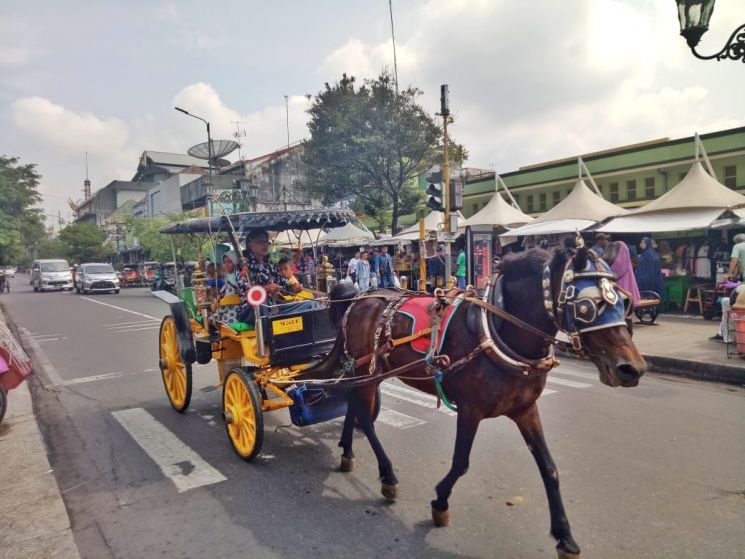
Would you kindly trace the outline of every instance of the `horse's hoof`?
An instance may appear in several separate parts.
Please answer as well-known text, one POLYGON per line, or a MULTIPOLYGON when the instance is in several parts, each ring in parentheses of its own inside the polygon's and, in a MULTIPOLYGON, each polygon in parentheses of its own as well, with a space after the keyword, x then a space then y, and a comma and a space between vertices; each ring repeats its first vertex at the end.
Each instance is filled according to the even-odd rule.
POLYGON ((435 527, 445 527, 449 525, 449 510, 440 511, 432 507, 431 510, 433 523, 435 527))
POLYGON ((355 458, 349 458, 342 456, 340 466, 338 471, 345 472, 353 472, 355 465, 355 458))
POLYGON ((558 555, 558 559, 581 559, 581 555, 579 554, 570 553, 566 551, 557 548, 558 555))
POLYGON ((385 499, 392 502, 396 500, 398 496, 398 484, 394 485, 383 483, 381 485, 381 492, 385 499))

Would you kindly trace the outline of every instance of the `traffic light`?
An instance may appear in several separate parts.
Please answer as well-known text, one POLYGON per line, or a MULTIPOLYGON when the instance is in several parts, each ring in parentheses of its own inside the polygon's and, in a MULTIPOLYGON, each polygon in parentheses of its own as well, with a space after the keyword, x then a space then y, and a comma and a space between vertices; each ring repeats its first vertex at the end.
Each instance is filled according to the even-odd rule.
POLYGON ((451 179, 449 189, 450 211, 454 211, 459 210, 463 208, 463 182, 451 179))
POLYGON ((427 196, 429 197, 425 205, 435 211, 444 211, 444 201, 442 187, 443 186, 432 183, 430 183, 426 192, 427 196))

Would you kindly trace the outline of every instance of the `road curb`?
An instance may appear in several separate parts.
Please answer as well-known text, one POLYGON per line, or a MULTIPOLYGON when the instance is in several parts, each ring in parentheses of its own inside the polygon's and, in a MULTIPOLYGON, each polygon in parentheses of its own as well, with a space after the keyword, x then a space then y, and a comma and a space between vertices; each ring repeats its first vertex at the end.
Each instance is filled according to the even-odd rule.
MULTIPOLYGON (((694 380, 722 383, 741 386, 745 384, 745 366, 727 365, 716 364, 647 354, 641 354, 648 365, 648 372, 655 373, 661 373, 685 377, 694 380)), ((557 350, 557 355, 564 359, 585 360, 574 355, 557 350)))
MULTIPOLYGON (((9 405, 7 415, 0 427, 0 455, 4 457, 0 462, 0 491, 5 496, 0 502, 0 526, 4 527, 0 534, 0 557, 31 557, 65 559, 81 559, 75 542, 68 513, 48 458, 47 450, 35 410, 29 383, 37 380, 32 377, 9 393, 9 405)), ((0 318, 18 338, 18 329, 6 313, 4 306, 0 303, 0 318)))

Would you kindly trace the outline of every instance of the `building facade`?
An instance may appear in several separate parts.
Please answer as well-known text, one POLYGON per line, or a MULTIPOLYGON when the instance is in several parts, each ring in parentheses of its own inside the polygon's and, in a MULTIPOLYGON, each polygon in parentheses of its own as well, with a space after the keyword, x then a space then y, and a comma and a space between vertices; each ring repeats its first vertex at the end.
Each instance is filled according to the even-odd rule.
MULTIPOLYGON (((605 199, 625 208, 631 209, 640 207, 671 189, 684 177, 695 159, 695 138, 691 137, 673 140, 665 138, 588 154, 581 156, 605 199)), ((576 157, 521 167, 516 171, 500 174, 524 213, 537 216, 554 207, 570 193, 578 178, 578 162, 576 157)), ((717 180, 726 186, 745 194, 745 127, 700 135, 717 180)), ((463 214, 469 217, 485 206, 495 191, 495 178, 493 172, 482 176, 475 176, 466 181, 463 214)))

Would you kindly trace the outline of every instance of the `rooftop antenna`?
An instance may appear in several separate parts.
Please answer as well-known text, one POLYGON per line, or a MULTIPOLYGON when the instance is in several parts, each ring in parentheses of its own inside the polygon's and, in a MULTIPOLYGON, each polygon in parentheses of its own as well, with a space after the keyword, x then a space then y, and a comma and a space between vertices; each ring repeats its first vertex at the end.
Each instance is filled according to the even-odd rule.
POLYGON ((232 121, 230 122, 236 125, 236 130, 233 135, 237 144, 238 153, 239 159, 241 162, 244 177, 246 174, 245 162, 241 154, 241 149, 242 145, 240 139, 246 137, 246 133, 245 129, 241 129, 240 125, 245 123, 239 121, 232 121))
POLYGON ((87 152, 85 152, 85 174, 84 187, 83 191, 84 193, 84 199, 89 199, 91 196, 91 185, 88 174, 88 159, 87 152))

